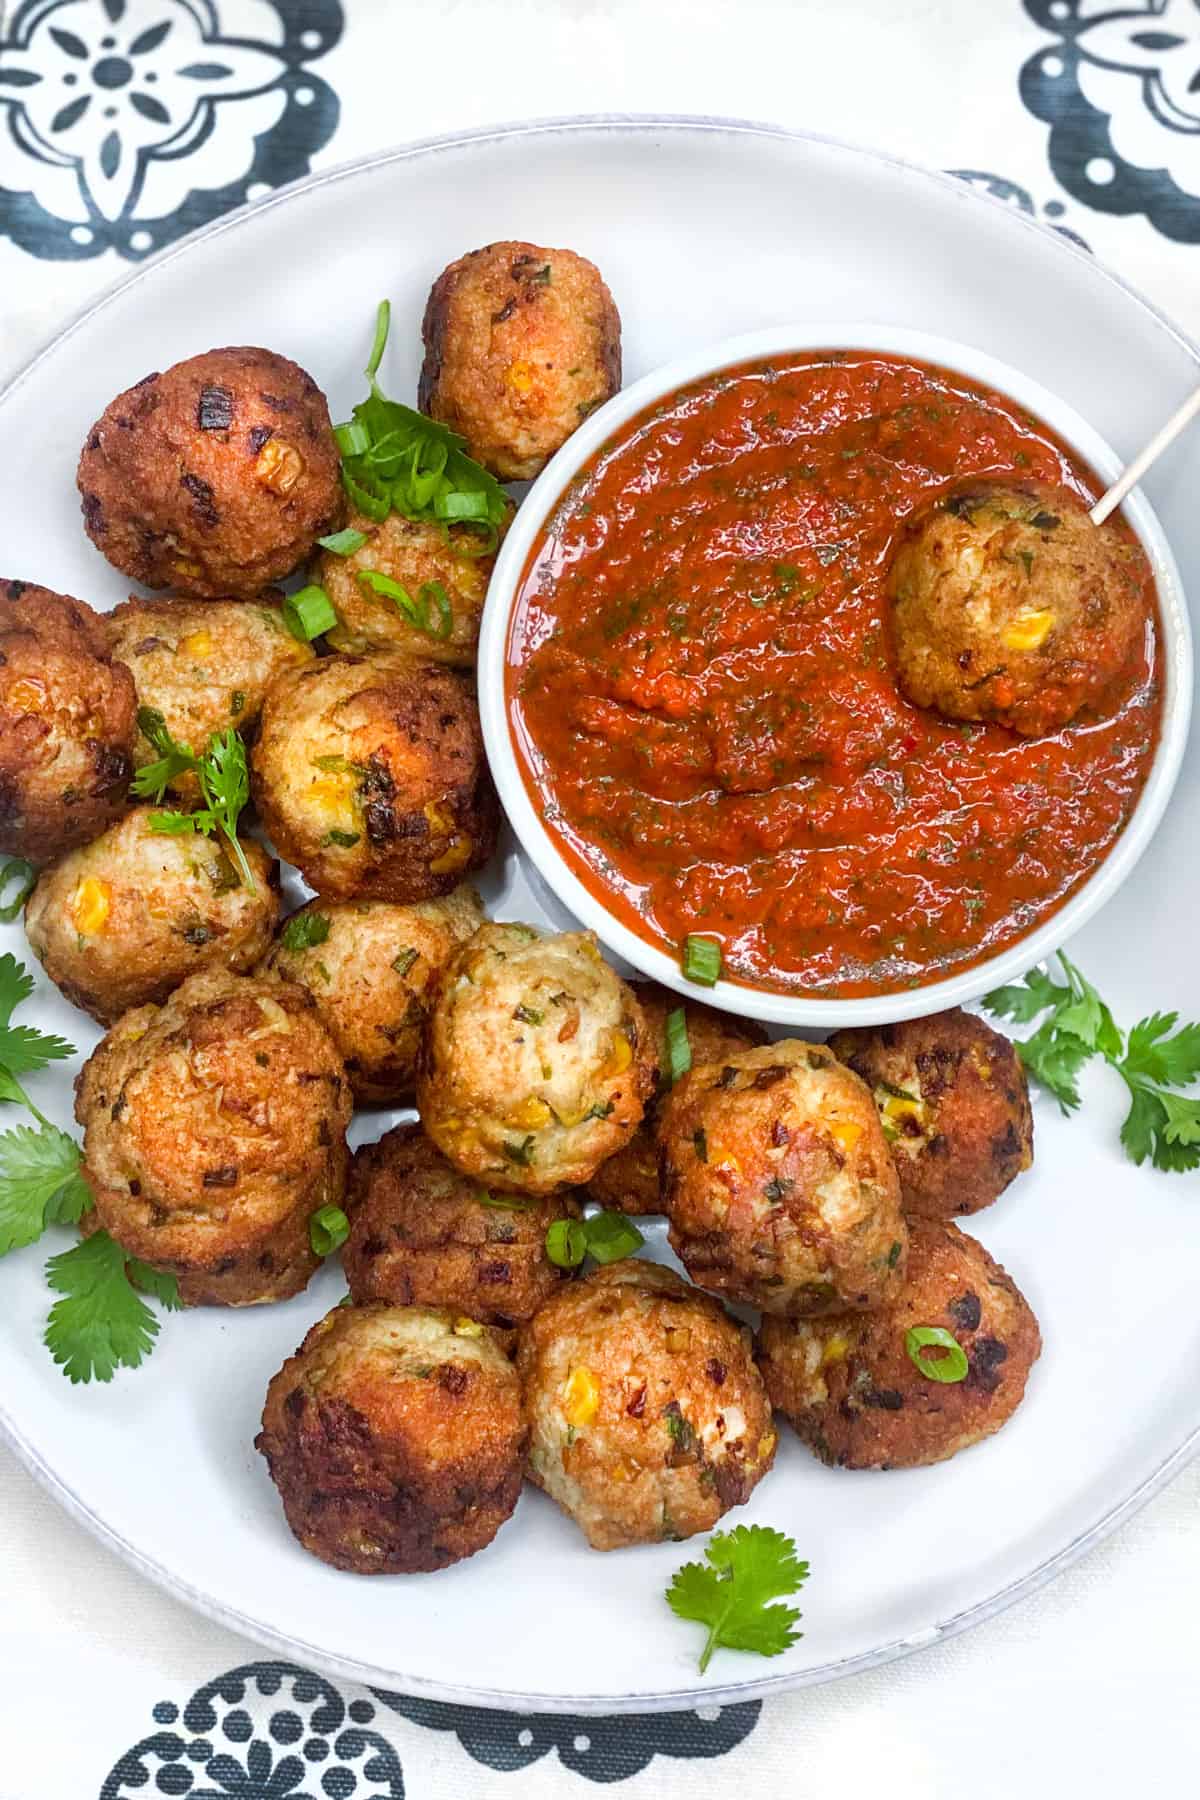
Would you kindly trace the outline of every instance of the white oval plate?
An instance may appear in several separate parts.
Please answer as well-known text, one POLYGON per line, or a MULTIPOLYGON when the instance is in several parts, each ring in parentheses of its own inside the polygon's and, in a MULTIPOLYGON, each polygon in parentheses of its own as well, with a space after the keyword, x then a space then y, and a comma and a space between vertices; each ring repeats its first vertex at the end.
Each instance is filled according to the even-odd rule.
MULTIPOLYGON (((772 1662, 720 1651, 703 1681, 695 1673, 700 1633, 670 1616, 661 1595, 673 1569, 701 1548, 670 1544, 600 1557, 541 1495, 528 1490, 492 1548, 435 1576, 362 1580, 324 1568, 291 1539, 253 1441, 267 1379, 344 1288, 336 1268, 284 1306, 168 1317, 149 1364, 103 1387, 71 1388, 43 1350, 45 1245, 13 1256, 2 1269, 0 1424, 19 1454, 73 1514, 146 1573, 209 1614, 291 1657, 389 1688, 486 1705, 609 1713, 731 1701, 859 1670, 966 1627, 1048 1577, 1147 1498, 1200 1444, 1199 1179, 1136 1171, 1118 1152, 1119 1083, 1089 1075, 1084 1115, 1068 1123, 1039 1100, 1037 1166, 971 1227, 1018 1279, 1042 1321, 1046 1345, 1023 1407, 1003 1434, 940 1469, 859 1475, 822 1469, 785 1431, 777 1469, 736 1517, 783 1527, 812 1564, 800 1642, 772 1662)), ((270 199, 147 265, 78 320, 0 398, 2 570, 111 606, 126 589, 83 537, 72 477, 83 433, 114 393, 145 373, 213 344, 263 342, 310 367, 341 416, 357 398, 376 298, 391 295, 395 322, 384 383, 398 397, 415 392, 421 310, 431 277, 463 249, 506 235, 575 247, 599 262, 624 314, 627 380, 707 340, 807 317, 878 318, 951 336, 1001 357, 1069 400, 1123 456, 1133 452, 1197 379, 1194 352, 1147 304, 1064 240, 945 179, 857 150, 768 128, 716 121, 614 119, 528 125, 395 151, 270 199)), ((1200 1016, 1200 961, 1194 953, 1200 759, 1193 741, 1173 805, 1134 876, 1071 948, 1126 1023, 1157 1006, 1200 1016)), ((1200 517, 1179 449, 1147 484, 1192 594, 1200 592, 1200 517)), ((496 909, 515 916, 550 917, 510 852, 485 886, 496 909)), ((36 1017, 89 1050, 98 1033, 42 982, 36 1017)), ((70 1079, 60 1071, 36 1078, 39 1103, 68 1124, 70 1079)), ((0 947, 27 954, 17 926, 0 930, 0 947)), ((389 1118, 365 1115, 355 1136, 375 1137, 389 1118)))

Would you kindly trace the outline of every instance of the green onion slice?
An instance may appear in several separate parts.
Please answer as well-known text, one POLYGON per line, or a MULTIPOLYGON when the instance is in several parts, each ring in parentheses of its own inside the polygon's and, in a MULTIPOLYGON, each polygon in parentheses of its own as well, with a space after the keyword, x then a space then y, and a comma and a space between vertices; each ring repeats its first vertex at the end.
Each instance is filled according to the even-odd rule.
POLYGON ((683 947, 682 968, 686 978, 700 985, 714 986, 719 979, 722 967, 722 954, 720 944, 712 938, 693 934, 688 936, 683 947))
POLYGON ((316 540, 320 546, 334 554, 345 557, 353 554, 367 542, 367 534, 353 528, 346 528, 316 540))
POLYGON ((667 1067, 666 1071, 670 1086, 676 1084, 692 1067, 692 1057, 684 1007, 673 1009, 667 1016, 665 1031, 667 1067))
POLYGON ((545 1249, 547 1257, 557 1268, 570 1269, 578 1267, 583 1261, 588 1249, 588 1239, 583 1223, 576 1219, 558 1219, 548 1227, 545 1239, 545 1249))
POLYGON ((905 1349, 910 1359, 922 1375, 929 1379, 942 1383, 958 1383, 965 1378, 969 1369, 968 1359, 958 1340, 943 1327, 917 1326, 907 1329, 905 1336, 905 1349), (931 1348, 944 1353, 933 1358, 924 1352, 931 1348))
POLYGON ((390 494, 379 494, 373 485, 369 488, 354 479, 343 464, 342 475, 343 485, 356 510, 376 523, 386 520, 392 510, 390 494))
POLYGON ((377 372, 381 363, 390 328, 390 301, 385 298, 378 304, 374 339, 365 372, 368 381, 374 386, 377 372))
POLYGON ((11 922, 18 916, 37 881, 37 872, 33 864, 22 858, 9 858, 0 867, 0 900, 8 889, 10 883, 15 881, 17 885, 14 897, 0 907, 0 921, 11 922))
POLYGON ((458 491, 449 492, 435 500, 435 517, 448 522, 481 520, 486 522, 489 517, 489 498, 484 492, 458 491))
POLYGON ((494 1193, 482 1188, 476 1191, 475 1197, 478 1203, 490 1209, 518 1211, 531 1209, 538 1203, 535 1197, 505 1192, 494 1193))
POLYGON ((586 1220, 584 1226, 588 1252, 598 1263, 607 1264, 631 1255, 644 1244, 644 1236, 632 1221, 621 1213, 603 1211, 586 1220))
POLYGON ((342 457, 355 457, 364 454, 370 447, 370 435, 365 425, 357 419, 334 426, 334 437, 342 457))
POLYGON ((284 621, 292 635, 302 641, 309 642, 337 625, 337 614, 324 589, 314 584, 305 587, 292 596, 285 598, 282 609, 284 621))
POLYGON ((321 1207, 309 1217, 309 1236, 312 1249, 317 1256, 324 1258, 344 1244, 349 1234, 350 1225, 347 1216, 339 1207, 330 1204, 321 1207))
POLYGON ((391 600, 414 628, 440 640, 447 640, 453 632, 453 614, 449 598, 441 582, 429 581, 422 584, 415 600, 401 583, 376 570, 360 569, 355 574, 359 582, 381 597, 391 600))

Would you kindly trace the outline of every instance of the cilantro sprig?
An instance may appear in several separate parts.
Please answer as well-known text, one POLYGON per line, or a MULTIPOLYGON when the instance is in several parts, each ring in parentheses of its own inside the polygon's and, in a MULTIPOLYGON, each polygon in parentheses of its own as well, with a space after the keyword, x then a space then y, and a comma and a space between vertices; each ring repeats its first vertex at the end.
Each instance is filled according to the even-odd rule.
POLYGON ((102 1229, 69 1250, 49 1259, 46 1268, 48 1285, 61 1296, 51 1308, 44 1336, 46 1346, 71 1383, 110 1382, 118 1367, 136 1368, 152 1350, 159 1330, 159 1320, 136 1290, 141 1287, 171 1311, 181 1306, 176 1279, 130 1256, 102 1229))
POLYGON ((241 881, 248 893, 255 893, 255 882, 236 832, 239 817, 249 798, 249 775, 244 742, 233 728, 211 735, 207 748, 197 757, 187 744, 176 742, 169 733, 162 713, 146 706, 138 710, 139 728, 158 754, 158 759, 136 771, 132 786, 136 796, 161 801, 168 789, 185 772, 196 776, 202 802, 199 809, 154 811, 148 821, 152 831, 174 835, 196 832, 223 837, 238 868, 241 881))
POLYGON ((770 1527, 738 1525, 728 1531, 714 1533, 705 1549, 706 1565, 695 1561, 678 1568, 666 1593, 667 1603, 678 1617, 707 1626, 707 1635, 699 1660, 699 1672, 704 1673, 717 1646, 772 1656, 782 1653, 802 1635, 795 1628, 801 1615, 796 1608, 771 1603, 797 1592, 809 1574, 809 1563, 797 1560, 795 1541, 770 1527))
POLYGON ((1138 1166, 1147 1160, 1163 1172, 1186 1172, 1200 1167, 1200 1096, 1177 1093, 1200 1078, 1200 1024, 1179 1024, 1177 1012, 1150 1014, 1124 1033, 1097 991, 1062 952, 1057 955, 1065 980, 1060 982, 1038 968, 1028 973, 1021 982, 992 991, 982 1003, 993 1015, 1023 1024, 1042 1019, 1032 1035, 1015 1046, 1029 1072, 1054 1095, 1067 1115, 1081 1105, 1077 1077, 1086 1064, 1098 1055, 1122 1077, 1131 1102, 1119 1136, 1126 1153, 1138 1166))
POLYGON ((413 520, 436 522, 448 537, 451 526, 464 527, 455 538, 455 547, 465 554, 483 556, 495 549, 509 504, 501 484, 465 452, 465 440, 444 425, 384 395, 376 381, 390 326, 390 304, 386 299, 379 304, 372 350, 365 372, 370 388, 367 398, 354 407, 351 420, 334 428, 342 460, 342 482, 356 509, 371 520, 382 521, 394 510, 413 520))

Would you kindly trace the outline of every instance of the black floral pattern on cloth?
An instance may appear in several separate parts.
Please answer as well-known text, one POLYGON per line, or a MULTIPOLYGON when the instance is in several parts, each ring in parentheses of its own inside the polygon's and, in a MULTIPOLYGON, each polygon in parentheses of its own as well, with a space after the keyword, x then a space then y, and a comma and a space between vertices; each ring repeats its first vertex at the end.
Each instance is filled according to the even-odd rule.
POLYGON ((520 1771, 555 1750, 566 1769, 595 1783, 617 1783, 640 1773, 659 1755, 681 1758, 721 1758, 742 1743, 756 1727, 761 1709, 760 1701, 674 1713, 598 1717, 579 1715, 528 1715, 406 1697, 375 1689, 375 1698, 411 1722, 436 1730, 454 1732, 461 1746, 475 1761, 499 1772, 520 1771))
POLYGON ((333 136, 340 108, 334 90, 307 67, 339 41, 344 23, 340 0, 259 0, 233 8, 238 22, 226 32, 215 0, 22 0, 11 10, 0 46, 0 234, 41 259, 82 260, 113 250, 135 261, 263 192, 308 173, 312 156, 333 136), (263 36, 246 35, 246 20, 255 19, 263 36))
POLYGON ((286 1663, 267 1661, 238 1666, 200 1687, 181 1709, 169 1700, 158 1703, 152 1713, 159 1728, 136 1743, 116 1763, 100 1790, 99 1800, 134 1800, 148 1791, 195 1800, 405 1800, 402 1767, 391 1743, 370 1725, 377 1710, 368 1698, 345 1700, 333 1683, 321 1676, 286 1663))
POLYGON ((1076 200, 1096 211, 1119 215, 1142 214, 1162 235, 1179 242, 1200 243, 1200 11, 1195 0, 1145 0, 1139 5, 1114 7, 1109 0, 1023 0, 1028 16, 1055 37, 1028 60, 1020 73, 1020 92, 1027 109, 1050 126, 1049 159, 1056 179, 1076 200))
POLYGON ((1091 252, 1091 246, 1080 234, 1070 227, 1059 222, 1067 210, 1063 202, 1055 198, 1045 201, 1039 206, 1027 189, 1009 178, 992 172, 970 169, 953 169, 945 171, 964 183, 1000 201, 1031 218, 1048 223, 1055 232, 1084 250, 1091 252))

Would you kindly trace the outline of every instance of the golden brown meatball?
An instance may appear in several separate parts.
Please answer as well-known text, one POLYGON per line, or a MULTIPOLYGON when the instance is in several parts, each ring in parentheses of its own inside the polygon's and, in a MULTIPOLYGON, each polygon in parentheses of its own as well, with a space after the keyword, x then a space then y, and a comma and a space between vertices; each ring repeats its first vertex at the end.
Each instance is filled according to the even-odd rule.
POLYGON ((952 495, 910 526, 893 563, 890 580, 899 685, 909 700, 953 719, 996 722, 1029 737, 1057 731, 1081 715, 1104 714, 1144 632, 1150 609, 1150 570, 1136 542, 1116 520, 1095 528, 1082 501, 1065 490, 1032 483, 1018 487, 994 485, 952 495))
POLYGON ((433 522, 413 520, 394 512, 378 523, 355 513, 347 523, 366 536, 367 542, 348 557, 325 551, 313 569, 313 579, 324 588, 338 616, 338 624, 326 636, 334 649, 354 653, 393 649, 468 669, 474 665, 482 609, 495 556, 476 554, 481 539, 471 528, 446 529, 433 522), (364 571, 374 571, 401 585, 418 608, 424 584, 439 584, 449 612, 445 615, 437 604, 426 609, 433 629, 427 632, 414 625, 394 599, 378 593, 358 578, 364 571))
POLYGON ((288 575, 307 557, 316 539, 336 527, 343 510, 340 461, 324 396, 305 371, 285 357, 259 347, 214 349, 148 376, 112 401, 87 437, 76 474, 86 531, 98 549, 123 573, 151 588, 171 587, 196 596, 250 596, 288 575))
POLYGON ((907 1213, 943 1220, 980 1210, 993 1202, 1018 1174, 1031 1166, 1033 1125, 1026 1074, 1012 1042, 980 1019, 957 1009, 880 1028, 842 1031, 829 1040, 829 1048, 871 1087, 900 1180, 902 1203, 907 1213))
POLYGON ((648 1045, 658 1067, 656 1096, 650 1101, 645 1118, 628 1144, 605 1161, 588 1184, 588 1196, 604 1207, 637 1216, 662 1212, 659 1176, 659 1152, 653 1127, 660 1098, 669 1090, 669 1063, 666 1040, 667 1020, 674 1012, 683 1011, 692 1064, 720 1062, 728 1055, 767 1041, 762 1027, 678 995, 652 982, 635 980, 630 985, 643 1010, 647 1028, 648 1045))
POLYGON ((683 1539, 712 1527, 731 1507, 744 1503, 773 1462, 776 1442, 769 1403, 753 1363, 750 1332, 665 1267, 626 1259, 552 1294, 520 1336, 518 1359, 530 1429, 529 1475, 576 1521, 594 1549, 607 1550, 644 1542, 683 1539))
POLYGON ((526 1322, 566 1276, 545 1254, 545 1232, 556 1219, 579 1216, 573 1199, 493 1193, 451 1167, 416 1124, 400 1125, 353 1155, 349 1188, 350 1236, 343 1250, 343 1265, 353 1300, 447 1306, 502 1329, 526 1322))
POLYGON ((421 1035, 431 1002, 433 979, 454 948, 471 936, 485 918, 476 890, 464 884, 445 898, 406 906, 380 901, 329 902, 315 899, 286 920, 262 968, 307 987, 344 1059, 353 1094, 358 1102, 400 1102, 412 1098, 421 1035))
POLYGON ((698 1285, 778 1314, 796 1316, 883 1305, 903 1280, 906 1235, 897 1177, 869 1090, 822 1045, 791 1039, 735 1053, 721 1063, 695 1066, 665 1100, 657 1122, 670 1242, 698 1285))
MULTIPOLYGON (((288 631, 277 601, 131 600, 115 609, 107 620, 113 654, 130 667, 136 685, 140 723, 146 722, 143 708, 158 717, 171 737, 201 755, 212 735, 233 727, 244 733, 256 723, 267 687, 281 670, 312 661, 315 652, 288 631)), ((157 759, 158 752, 139 729, 134 755, 138 767, 157 759)), ((186 773, 173 784, 178 794, 195 795, 196 777, 186 773)))
POLYGON ((431 289, 423 321, 424 356, 418 399, 422 409, 466 438, 469 453, 503 481, 532 479, 587 415, 619 390, 621 378, 620 318, 610 292, 594 265, 571 251, 547 249, 521 242, 500 242, 469 253, 446 267, 431 289))
POLYGON ((132 1255, 176 1275, 184 1302, 237 1305, 287 1297, 304 1287, 318 1263, 309 1241, 309 1216, 323 1205, 340 1205, 345 1188, 350 1097, 340 1058, 307 993, 294 984, 212 970, 190 977, 161 1007, 145 1006, 125 1014, 96 1049, 77 1080, 76 1115, 84 1130, 85 1172, 95 1197, 98 1222, 132 1255))
POLYGON ((315 1325, 270 1383, 256 1447, 265 1456, 291 1529, 306 1550, 335 1567, 362 1574, 434 1571, 484 1549, 513 1511, 519 1494, 526 1437, 517 1375, 487 1328, 444 1309, 372 1305, 336 1308, 315 1325))
POLYGON ((983 1247, 952 1225, 919 1219, 912 1222, 907 1276, 899 1292, 879 1311, 808 1320, 762 1319, 758 1359, 772 1401, 824 1463, 856 1469, 913 1467, 939 1462, 1000 1429, 1016 1409, 1042 1345, 1036 1318, 1011 1278, 983 1247), (925 1327, 950 1334, 966 1361, 959 1379, 925 1373, 914 1357, 936 1370, 954 1349, 908 1341, 908 1332, 925 1327))
POLYGON ((484 756, 477 704, 465 676, 435 663, 393 655, 365 659, 347 656, 328 657, 279 677, 266 695, 252 761, 254 797, 263 823, 280 855, 298 866, 310 885, 329 899, 377 898, 406 903, 449 894, 465 874, 482 866, 494 851, 499 810, 484 756))
POLYGON ((42 863, 98 835, 123 809, 133 765, 136 701, 132 676, 122 662, 112 660, 102 619, 82 602, 24 581, 0 581, 0 853, 42 863))
POLYGON ((41 875, 27 903, 25 922, 29 943, 52 979, 68 999, 107 1025, 130 1008, 160 1002, 188 976, 211 966, 245 974, 263 955, 279 915, 279 867, 255 840, 241 840, 255 883, 253 893, 243 886, 226 853, 208 838, 157 833, 148 828, 153 809, 137 808, 84 848, 71 852, 41 875))
POLYGON ((427 1133, 453 1165, 488 1186, 540 1195, 588 1181, 603 1160, 628 1142, 641 1118, 655 1077, 642 1012, 631 991, 602 959, 591 932, 544 937, 526 924, 487 923, 452 955, 441 971, 418 1070, 418 1107, 427 1133))

